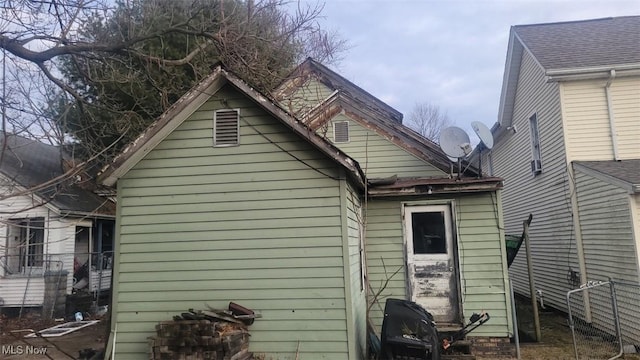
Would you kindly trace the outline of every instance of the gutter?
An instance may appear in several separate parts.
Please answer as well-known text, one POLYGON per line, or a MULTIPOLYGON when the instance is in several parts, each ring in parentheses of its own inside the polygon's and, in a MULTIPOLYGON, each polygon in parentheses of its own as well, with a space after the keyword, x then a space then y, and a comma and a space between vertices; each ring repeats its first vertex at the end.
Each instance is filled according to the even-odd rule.
POLYGON ((606 97, 608 114, 611 135, 613 154, 614 160, 619 160, 619 155, 617 145, 617 137, 615 125, 615 120, 613 108, 612 99, 610 91, 610 87, 612 83, 616 76, 616 70, 612 69, 611 68, 609 77, 606 84, 604 88, 606 97))
POLYGON ((582 80, 605 79, 609 77, 612 70, 618 72, 616 76, 619 77, 636 76, 640 75, 640 64, 636 64, 615 66, 599 67, 583 68, 569 69, 549 70, 545 72, 547 82, 555 82, 573 80, 582 80))

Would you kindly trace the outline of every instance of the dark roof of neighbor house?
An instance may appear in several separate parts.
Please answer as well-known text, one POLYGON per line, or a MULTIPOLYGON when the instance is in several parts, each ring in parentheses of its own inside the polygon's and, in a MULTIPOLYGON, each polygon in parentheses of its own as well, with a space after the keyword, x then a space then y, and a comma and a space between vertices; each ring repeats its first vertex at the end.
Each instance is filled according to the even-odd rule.
POLYGON ((89 189, 92 185, 91 179, 81 169, 69 171, 71 162, 63 148, 13 134, 0 134, 0 146, 1 150, 0 171, 5 177, 23 187, 26 194, 35 193, 44 203, 48 203, 58 209, 62 215, 86 215, 91 214, 111 217, 115 212, 115 208, 110 200, 98 196, 89 189))
POLYGON ((609 78, 615 70, 617 77, 636 74, 640 69, 640 16, 626 16, 578 21, 512 26, 507 51, 497 122, 491 130, 497 137, 506 131, 511 124, 516 91, 519 80, 520 63, 525 52, 531 54, 542 68, 549 81, 557 81, 584 78, 609 78))
MULTIPOLYGON (((337 90, 327 99, 306 114, 300 114, 304 122, 314 130, 325 124, 338 112, 345 111, 348 116, 383 136, 390 141, 403 148, 410 153, 430 163, 446 173, 450 172, 451 161, 436 143, 424 137, 408 127, 402 124, 402 114, 388 105, 325 66, 308 57, 288 78, 289 82, 285 80, 273 94, 276 99, 282 100, 311 76, 315 76, 318 80, 330 88, 337 90)), ((476 175, 475 168, 467 166, 467 172, 472 175, 476 175)))
POLYGON ((546 70, 557 69, 597 67, 635 63, 640 63, 640 16, 625 16, 579 21, 514 26, 513 30, 525 46, 546 70))
POLYGON ((628 160, 591 161, 576 161, 575 164, 583 170, 590 170, 604 180, 616 184, 618 184, 628 189, 632 192, 640 192, 640 159, 630 159, 628 160))

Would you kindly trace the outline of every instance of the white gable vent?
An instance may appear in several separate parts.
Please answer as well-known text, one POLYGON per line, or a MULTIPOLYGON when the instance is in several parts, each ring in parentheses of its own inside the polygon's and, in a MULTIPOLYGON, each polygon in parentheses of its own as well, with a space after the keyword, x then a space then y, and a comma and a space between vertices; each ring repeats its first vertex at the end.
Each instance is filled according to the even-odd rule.
POLYGON ((334 139, 334 143, 346 143, 350 141, 349 134, 349 122, 347 121, 341 121, 337 122, 334 122, 333 125, 334 139))
POLYGON ((239 109, 224 109, 222 110, 216 110, 214 114, 213 135, 213 143, 214 147, 236 146, 239 145, 239 109))

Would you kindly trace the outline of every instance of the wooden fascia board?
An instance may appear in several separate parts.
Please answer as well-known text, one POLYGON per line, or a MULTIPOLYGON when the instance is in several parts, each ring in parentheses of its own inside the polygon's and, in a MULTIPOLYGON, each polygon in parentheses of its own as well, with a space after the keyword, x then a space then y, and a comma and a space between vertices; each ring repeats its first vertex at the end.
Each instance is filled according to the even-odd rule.
POLYGON ((99 176, 98 181, 108 186, 113 186, 117 181, 121 177, 134 167, 138 162, 181 124, 225 84, 227 80, 223 75, 222 70, 219 66, 211 75, 197 86, 182 97, 173 105, 151 125, 135 140, 124 149, 121 153, 99 176))
MULTIPOLYGON (((332 120, 337 114, 342 113, 362 126, 378 134, 416 157, 433 165, 445 173, 449 172, 450 167, 449 163, 445 163, 433 157, 428 156, 424 151, 410 145, 409 141, 423 144, 421 140, 414 137, 395 128, 403 125, 394 123, 386 126, 390 129, 388 131, 384 125, 380 126, 371 121, 367 120, 367 117, 376 118, 376 114, 368 114, 356 104, 352 104, 353 100, 349 97, 339 92, 328 98, 324 106, 310 113, 305 117, 304 122, 311 128, 315 130, 332 120)), ((424 144, 425 148, 428 145, 424 144)))
POLYGON ((365 177, 357 161, 353 159, 323 138, 316 134, 314 130, 307 126, 285 111, 269 99, 252 88, 243 81, 231 75, 227 74, 227 81, 239 90, 247 95, 265 110, 278 119, 295 133, 302 137, 319 150, 342 166, 351 173, 353 179, 357 181, 358 186, 364 188, 365 177))
POLYGON ((373 187, 368 189, 368 197, 386 197, 409 196, 426 196, 449 195, 473 193, 484 192, 494 192, 503 188, 502 182, 490 182, 488 183, 447 184, 433 184, 413 185, 400 188, 389 189, 387 188, 377 188, 373 187))
POLYGON ((364 187, 365 178, 357 162, 323 139, 316 135, 314 131, 305 126, 266 97, 232 74, 222 68, 218 67, 211 75, 192 90, 186 94, 171 107, 142 134, 124 150, 100 176, 99 181, 105 185, 112 186, 165 138, 213 95, 226 84, 230 84, 250 98, 265 110, 277 118, 288 127, 349 171, 360 187, 364 187))
POLYGON ((634 184, 598 171, 585 166, 579 163, 573 163, 575 169, 587 175, 612 185, 623 189, 630 194, 632 194, 640 192, 640 184, 634 184))
MULTIPOLYGON (((362 126, 382 136, 387 140, 398 146, 418 158, 433 165, 445 173, 449 172, 450 168, 449 164, 445 164, 430 156, 423 151, 409 144, 407 140, 402 138, 410 135, 402 134, 398 131, 389 131, 383 127, 365 119, 356 109, 343 107, 344 114, 362 126)), ((416 139, 411 139, 411 141, 419 141, 416 139)))

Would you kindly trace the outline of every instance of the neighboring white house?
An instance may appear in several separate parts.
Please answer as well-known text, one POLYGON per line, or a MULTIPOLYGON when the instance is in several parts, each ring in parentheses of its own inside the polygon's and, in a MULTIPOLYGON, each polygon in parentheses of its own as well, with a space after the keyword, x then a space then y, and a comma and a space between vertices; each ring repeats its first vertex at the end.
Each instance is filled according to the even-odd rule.
MULTIPOLYGON (((623 335, 636 344, 640 344, 640 170, 640 15, 570 22, 515 26, 511 27, 498 119, 492 130, 496 141, 493 149, 483 155, 484 170, 505 179, 503 198, 506 233, 519 234, 522 230, 522 223, 531 212, 534 218, 530 230, 535 283, 544 296, 544 303, 566 311, 566 293, 589 281, 605 281, 608 277, 636 285, 621 288, 618 293, 623 335)), ((609 298, 597 298, 592 294, 584 303, 592 308, 586 319, 602 329, 611 330, 613 323, 611 315, 602 310, 611 304, 609 298)), ((526 260, 521 251, 510 269, 516 291, 529 294, 526 260)))
POLYGON ((74 287, 93 291, 109 289, 110 283, 111 254, 113 243, 113 204, 110 200, 99 197, 88 189, 88 180, 85 173, 68 173, 70 166, 61 148, 10 134, 1 134, 0 143, 3 147, 0 169, 0 308, 19 307, 40 307, 45 301, 45 273, 54 281, 61 281, 60 270, 67 272, 66 285, 56 284, 70 294, 74 287), (78 284, 74 284, 74 272, 78 279, 78 284))

